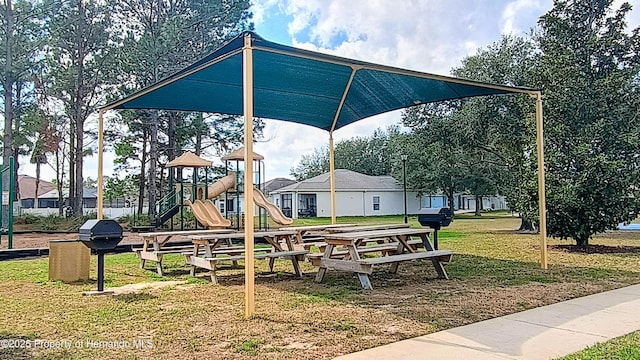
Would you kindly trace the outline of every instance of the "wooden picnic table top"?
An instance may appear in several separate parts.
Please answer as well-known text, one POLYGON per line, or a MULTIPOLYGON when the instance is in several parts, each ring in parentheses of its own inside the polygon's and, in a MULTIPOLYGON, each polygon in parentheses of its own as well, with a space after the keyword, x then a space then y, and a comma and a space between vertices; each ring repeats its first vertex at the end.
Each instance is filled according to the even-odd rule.
POLYGON ((185 235, 211 234, 233 233, 236 230, 230 229, 212 229, 210 230, 193 230, 171 231, 151 232, 143 233, 139 233, 140 236, 149 238, 152 237, 164 236, 185 235))
POLYGON ((411 225, 404 223, 394 223, 392 224, 387 224, 365 225, 359 225, 346 227, 342 227, 330 229, 327 232, 334 233, 360 232, 367 231, 383 230, 390 229, 409 228, 411 225))
POLYGON ((353 240, 370 238, 374 238, 395 236, 416 235, 430 234, 433 231, 431 229, 405 228, 398 228, 396 229, 389 229, 369 231, 363 231, 343 233, 337 233, 327 234, 324 236, 326 240, 336 239, 337 240, 353 240))
POLYGON ((323 225, 309 225, 305 226, 289 227, 282 227, 277 230, 284 231, 288 230, 301 231, 306 231, 321 230, 334 228, 347 227, 352 227, 357 225, 355 224, 327 224, 323 225))
MULTIPOLYGON (((206 240, 229 239, 243 239, 245 235, 244 233, 234 232, 236 233, 227 233, 194 235, 189 237, 193 240, 206 240)), ((284 231, 281 230, 277 231, 264 231, 254 232, 254 237, 266 237, 287 236, 291 236, 296 235, 296 231, 284 231)))

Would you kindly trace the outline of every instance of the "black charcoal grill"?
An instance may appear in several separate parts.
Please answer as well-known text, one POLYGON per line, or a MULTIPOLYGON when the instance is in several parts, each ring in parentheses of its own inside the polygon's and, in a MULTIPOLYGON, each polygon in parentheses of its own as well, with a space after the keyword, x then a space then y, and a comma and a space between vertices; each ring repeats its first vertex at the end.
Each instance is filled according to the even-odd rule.
POLYGON ((448 226, 453 219, 453 213, 449 207, 444 207, 440 208, 423 208, 419 210, 418 216, 418 220, 421 225, 430 227, 434 229, 434 247, 437 251, 438 247, 438 241, 437 232, 444 226, 448 226))
POLYGON ((92 219, 84 223, 79 230, 79 240, 98 254, 98 292, 104 292, 104 253, 114 250, 123 237, 123 229, 115 220, 100 220, 92 219))

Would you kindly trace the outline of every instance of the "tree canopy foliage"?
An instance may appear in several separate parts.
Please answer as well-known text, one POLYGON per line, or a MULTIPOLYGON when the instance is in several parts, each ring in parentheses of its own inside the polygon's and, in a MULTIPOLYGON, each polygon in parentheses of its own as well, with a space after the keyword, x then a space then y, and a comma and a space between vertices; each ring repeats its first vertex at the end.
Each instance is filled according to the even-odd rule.
MULTIPOLYGON (((64 183, 69 187, 71 205, 77 214, 82 210, 83 159, 94 154, 96 109, 109 101, 129 94, 163 78, 207 54, 242 31, 252 28, 249 0, 219 0, 211 1, 189 0, 127 0, 119 1, 7 0, 0 4, 2 47, 1 53, 4 115, 4 157, 33 152, 31 158, 38 166, 49 163, 56 171, 60 194, 64 183)), ((149 197, 153 213, 156 192, 160 190, 161 165, 179 155, 183 149, 218 152, 230 150, 242 141, 242 119, 218 114, 198 114, 151 111, 127 111, 110 118, 115 125, 105 130, 108 142, 115 145, 117 168, 127 174, 137 172, 140 211, 145 197, 149 197)), ((258 137, 262 128, 262 120, 255 123, 258 137)))
POLYGON ((545 94, 545 123, 548 196, 548 234, 562 238, 573 238, 578 245, 586 245, 593 234, 616 228, 619 223, 636 219, 640 210, 640 93, 640 28, 627 33, 625 19, 631 7, 627 2, 613 12, 611 0, 563 1, 557 0, 553 9, 540 19, 540 32, 535 36, 542 54, 538 71, 538 81, 545 94))

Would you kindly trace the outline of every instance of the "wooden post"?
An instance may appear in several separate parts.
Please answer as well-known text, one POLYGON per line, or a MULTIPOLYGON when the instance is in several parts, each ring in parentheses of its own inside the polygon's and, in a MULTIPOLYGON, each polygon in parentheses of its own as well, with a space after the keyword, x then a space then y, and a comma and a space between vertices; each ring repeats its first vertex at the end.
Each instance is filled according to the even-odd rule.
POLYGON ((104 146, 103 123, 103 111, 105 110, 100 110, 98 120, 98 149, 97 190, 97 219, 100 220, 103 218, 103 161, 104 146))
POLYGON ((331 223, 336 225, 336 210, 335 187, 335 174, 334 153, 333 132, 330 132, 329 145, 329 153, 330 175, 330 193, 331 215, 331 223))
POLYGON ((537 134, 538 175, 539 207, 539 228, 541 240, 541 269, 548 269, 547 254, 546 216, 545 178, 544 159, 544 147, 543 124, 543 114, 541 92, 537 91, 535 95, 536 99, 536 112, 537 134))
POLYGON ((254 270, 254 221, 253 212, 254 208, 253 193, 253 86, 253 65, 251 35, 247 34, 244 38, 243 59, 243 93, 244 105, 244 164, 245 172, 244 177, 245 223, 244 227, 245 241, 245 317, 250 319, 255 313, 254 270))

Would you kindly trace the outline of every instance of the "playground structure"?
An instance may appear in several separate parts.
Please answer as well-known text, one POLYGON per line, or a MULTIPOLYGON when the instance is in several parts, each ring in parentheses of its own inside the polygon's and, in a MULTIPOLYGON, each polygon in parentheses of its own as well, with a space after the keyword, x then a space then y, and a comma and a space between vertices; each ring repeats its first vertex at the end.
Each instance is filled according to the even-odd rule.
MULTIPOLYGON (((241 148, 222 158, 225 162, 227 174, 212 184, 198 184, 198 168, 205 168, 205 179, 208 179, 208 170, 212 163, 199 157, 191 152, 186 152, 169 163, 166 167, 177 167, 176 179, 170 176, 171 190, 159 203, 158 217, 154 225, 158 227, 180 213, 180 228, 184 231, 184 208, 188 207, 198 222, 203 226, 210 229, 218 229, 234 227, 238 230, 245 224, 242 219, 244 215, 240 210, 240 195, 242 191, 243 174, 240 170, 239 162, 243 161, 243 149, 241 148), (183 178, 183 167, 190 167, 194 169, 193 176, 193 183, 184 183, 183 178), (236 171, 230 170, 232 166, 235 160, 236 171), (215 204, 214 200, 221 204, 220 208, 215 204)), ((268 200, 260 190, 254 188, 254 201, 258 209, 259 229, 267 229, 267 214, 279 225, 287 226, 293 223, 293 219, 286 217, 276 205, 268 200)), ((257 172, 258 178, 256 185, 260 185, 261 172, 257 172)), ((262 168, 259 162, 263 157, 257 154, 260 158, 257 165, 258 169, 262 168)))

